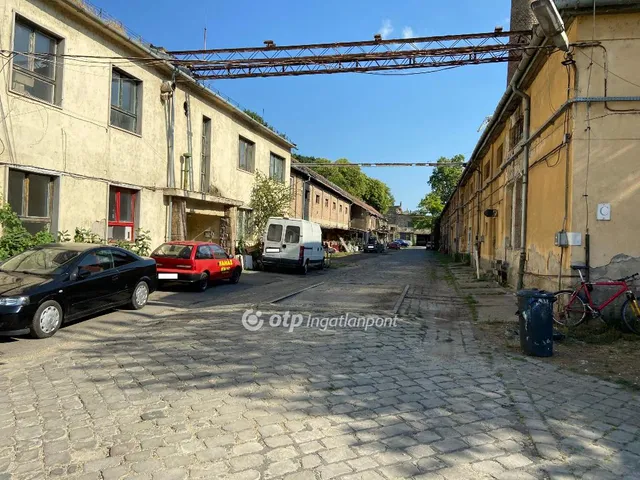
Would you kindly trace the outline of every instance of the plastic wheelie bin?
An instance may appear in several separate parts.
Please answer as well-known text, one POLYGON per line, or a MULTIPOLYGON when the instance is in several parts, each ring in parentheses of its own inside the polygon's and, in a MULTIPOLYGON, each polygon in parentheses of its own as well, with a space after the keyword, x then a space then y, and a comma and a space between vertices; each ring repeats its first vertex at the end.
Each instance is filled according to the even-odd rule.
POLYGON ((528 355, 540 357, 548 357, 553 355, 553 304, 555 300, 554 294, 546 291, 534 289, 532 290, 522 290, 517 292, 518 304, 519 326, 520 342, 523 352, 528 355))

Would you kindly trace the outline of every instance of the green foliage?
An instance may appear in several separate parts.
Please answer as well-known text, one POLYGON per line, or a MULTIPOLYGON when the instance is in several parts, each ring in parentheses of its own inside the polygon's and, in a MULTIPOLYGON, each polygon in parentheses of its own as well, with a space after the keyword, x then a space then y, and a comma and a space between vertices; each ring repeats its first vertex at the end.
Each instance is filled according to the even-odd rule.
POLYGON ((130 251, 138 255, 143 257, 148 256, 151 252, 151 242, 150 231, 139 228, 136 231, 135 239, 133 243, 125 240, 117 240, 115 243, 116 246, 130 251))
POLYGON ((86 243, 99 244, 104 243, 103 239, 98 235, 93 232, 89 229, 77 227, 76 226, 74 236, 74 243, 86 243))
POLYGON ((54 237, 49 232, 44 230, 33 235, 30 234, 23 225, 18 216, 12 209, 7 202, 0 207, 0 225, 2 228, 2 234, 0 237, 0 259, 4 259, 15 255, 27 249, 37 245, 50 243, 54 243, 54 237))
POLYGON ((259 114, 253 111, 248 109, 244 109, 243 112, 254 120, 271 130, 286 140, 290 141, 286 134, 282 133, 277 130, 270 124, 259 114))
POLYGON ((270 217, 276 217, 285 215, 288 211, 292 199, 290 188, 288 184, 273 180, 259 172, 256 172, 256 181, 253 188, 251 196, 250 205, 253 210, 250 219, 249 232, 249 236, 262 235, 270 217))
MULTIPOLYGON (((359 167, 354 165, 350 167, 313 167, 313 171, 323 176, 356 197, 361 199, 382 213, 386 213, 388 209, 392 207, 394 203, 394 199, 388 186, 383 182, 377 179, 372 178, 363 173, 359 167)), ((322 165, 333 163, 328 159, 294 154, 294 158, 302 163, 312 163, 322 165)), ((348 160, 343 158, 336 160, 336 164, 350 164, 348 160)))
POLYGON ((454 163, 462 163, 465 159, 463 155, 457 155, 451 158, 441 157, 438 161, 439 165, 435 168, 430 177, 428 182, 431 188, 431 192, 427 193, 418 206, 418 213, 435 218, 439 217, 442 212, 447 201, 454 191, 465 167, 449 164, 454 163))
POLYGON ((69 242, 71 241, 71 237, 68 231, 66 230, 62 231, 59 231, 57 236, 58 238, 58 242, 63 243, 69 242))
POLYGON ((438 159, 437 163, 442 165, 437 166, 432 173, 428 182, 432 190, 441 200, 444 205, 455 190, 455 189, 465 167, 460 166, 453 166, 448 164, 455 163, 462 163, 465 159, 464 155, 459 154, 451 158, 442 157, 438 159))

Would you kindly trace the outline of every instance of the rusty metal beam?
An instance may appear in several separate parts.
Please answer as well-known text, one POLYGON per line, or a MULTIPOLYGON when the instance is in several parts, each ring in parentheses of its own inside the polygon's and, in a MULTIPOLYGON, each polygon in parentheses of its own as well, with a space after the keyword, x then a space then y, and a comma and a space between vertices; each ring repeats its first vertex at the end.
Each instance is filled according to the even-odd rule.
POLYGON ((265 47, 177 51, 168 53, 175 65, 188 69, 196 79, 242 78, 322 74, 447 67, 474 64, 483 64, 519 60, 531 36, 531 31, 497 32, 385 40, 379 39, 371 41, 314 44, 306 45, 279 46, 267 41, 265 47))
POLYGON ((292 165, 312 168, 323 167, 398 167, 418 167, 459 166, 463 167, 468 164, 464 162, 447 163, 429 162, 397 162, 399 163, 388 162, 340 163, 330 163, 326 164, 322 163, 313 163, 297 162, 292 165))

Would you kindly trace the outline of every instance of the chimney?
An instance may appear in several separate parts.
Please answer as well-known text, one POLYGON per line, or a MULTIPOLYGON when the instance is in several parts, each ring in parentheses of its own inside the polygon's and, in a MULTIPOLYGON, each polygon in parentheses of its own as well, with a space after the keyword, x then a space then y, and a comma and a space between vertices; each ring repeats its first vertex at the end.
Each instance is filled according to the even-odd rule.
MULTIPOLYGON (((535 23, 535 18, 530 6, 531 0, 511 0, 510 31, 527 30, 532 30, 535 23)), ((507 84, 510 82, 517 68, 519 61, 512 61, 508 63, 507 84)), ((510 43, 528 43, 528 37, 512 36, 510 39, 510 43)))

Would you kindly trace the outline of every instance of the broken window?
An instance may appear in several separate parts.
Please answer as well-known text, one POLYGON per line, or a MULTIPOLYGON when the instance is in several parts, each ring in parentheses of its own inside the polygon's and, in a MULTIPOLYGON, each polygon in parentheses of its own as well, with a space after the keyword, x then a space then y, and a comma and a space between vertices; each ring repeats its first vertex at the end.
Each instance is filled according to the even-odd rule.
POLYGON ((504 155, 504 146, 502 143, 497 149, 496 157, 495 162, 495 172, 497 173, 499 168, 502 164, 504 155))
POLYGON ((140 97, 140 93, 142 82, 130 76, 119 70, 113 68, 112 73, 111 108, 111 117, 110 121, 112 125, 134 133, 140 133, 139 123, 140 97))
POLYGON ((320 203, 320 195, 318 194, 316 194, 315 199, 315 203, 318 204, 320 203))
POLYGON ((54 177, 10 169, 9 174, 8 201, 12 209, 19 217, 26 229, 32 234, 45 230, 50 231, 52 220, 53 200, 54 177))
POLYGON ((134 241, 134 227, 137 193, 135 190, 120 188, 111 186, 109 190, 109 198, 108 237, 109 241, 123 240, 130 241, 134 241))
POLYGON ((12 91, 34 97, 52 104, 59 104, 60 97, 58 80, 61 76, 58 71, 57 55, 59 50, 60 40, 41 30, 33 24, 18 17, 15 24, 14 37, 14 51, 18 52, 13 59, 12 91))
POLYGON ((523 136, 524 124, 524 118, 521 110, 519 108, 513 116, 512 126, 509 133, 509 139, 510 141, 509 148, 512 149, 520 142, 523 136))
POLYGON ((325 207, 327 207, 328 209, 329 205, 329 200, 327 199, 325 199, 325 207))
POLYGON ((239 141, 239 163, 238 167, 243 170, 253 173, 255 169, 255 144, 252 142, 240 136, 239 141))

